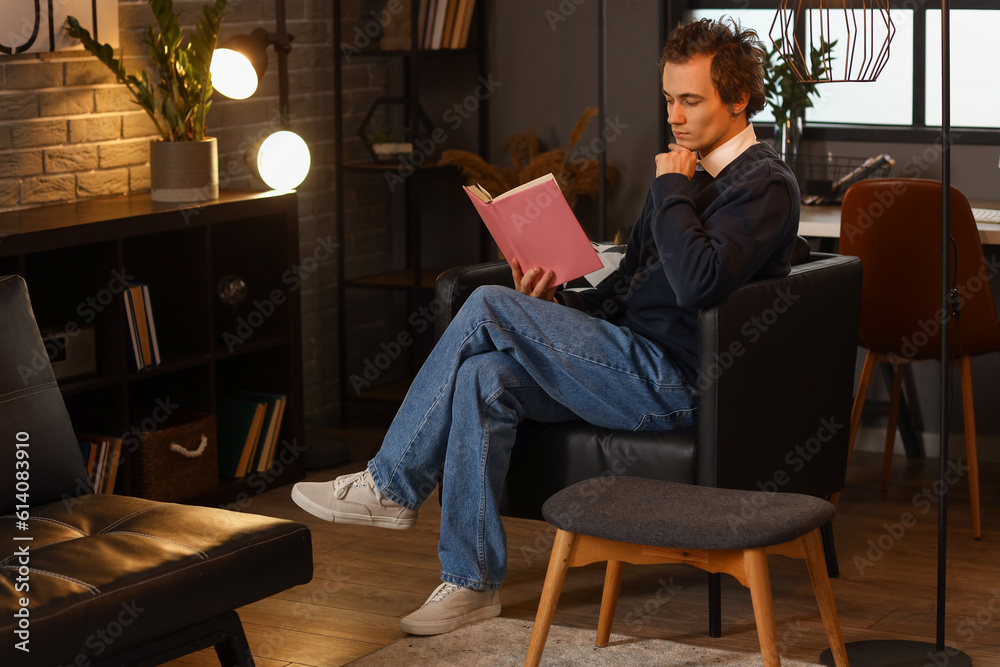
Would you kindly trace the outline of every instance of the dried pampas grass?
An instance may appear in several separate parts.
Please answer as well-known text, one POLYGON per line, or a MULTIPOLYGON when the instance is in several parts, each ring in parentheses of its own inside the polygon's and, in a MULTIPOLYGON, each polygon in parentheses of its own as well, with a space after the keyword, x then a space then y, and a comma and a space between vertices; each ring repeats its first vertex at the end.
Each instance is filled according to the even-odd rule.
MULTIPOLYGON (((541 152, 534 127, 528 131, 511 136, 503 145, 510 157, 511 167, 505 168, 489 164, 478 155, 467 151, 449 150, 443 152, 439 164, 455 166, 462 172, 469 185, 477 183, 495 196, 551 172, 572 209, 580 196, 596 198, 599 192, 598 175, 598 160, 583 158, 568 160, 573 147, 583 135, 589 122, 597 113, 596 107, 588 107, 574 126, 567 147, 541 152)), ((606 171, 606 180, 609 188, 614 188, 619 183, 619 169, 609 162, 606 171)))

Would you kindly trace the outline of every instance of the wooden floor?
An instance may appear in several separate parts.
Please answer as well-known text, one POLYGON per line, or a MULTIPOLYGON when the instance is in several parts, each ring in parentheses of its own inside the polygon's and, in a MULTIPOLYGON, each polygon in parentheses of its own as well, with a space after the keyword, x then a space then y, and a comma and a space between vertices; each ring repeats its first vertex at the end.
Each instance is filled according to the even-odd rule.
MULTIPOLYGON (((439 582, 436 550, 440 509, 435 495, 422 509, 414 530, 393 531, 326 523, 301 511, 290 501, 288 487, 256 496, 247 511, 300 521, 312 527, 315 573, 312 582, 239 610, 258 667, 342 665, 401 638, 397 619, 420 606, 439 582)), ((834 526, 841 574, 832 584, 846 641, 890 638, 934 641, 937 546, 936 462, 896 460, 890 493, 877 491, 881 456, 860 451, 852 463, 834 526)), ((984 540, 972 540, 967 484, 963 478, 949 494, 948 601, 946 621, 948 643, 966 651, 977 666, 1000 666, 1000 464, 981 465, 984 540)), ((626 567, 613 631, 627 635, 663 638, 700 646, 753 651, 759 650, 749 593, 728 576, 723 578, 723 638, 712 639, 707 636, 707 588, 705 574, 683 565, 626 567)), ((781 656, 816 661, 826 642, 803 562, 772 555, 770 565, 781 656)), ((554 532, 543 522, 507 519, 509 569, 501 593, 504 617, 534 619, 554 532)), ((554 623, 596 629, 604 568, 596 565, 569 571, 554 623)), ((218 666, 210 649, 175 661, 169 665, 218 666)), ((355 464, 309 474, 309 480, 323 480, 364 467, 355 464)), ((353 447, 361 460, 368 447, 353 447)))

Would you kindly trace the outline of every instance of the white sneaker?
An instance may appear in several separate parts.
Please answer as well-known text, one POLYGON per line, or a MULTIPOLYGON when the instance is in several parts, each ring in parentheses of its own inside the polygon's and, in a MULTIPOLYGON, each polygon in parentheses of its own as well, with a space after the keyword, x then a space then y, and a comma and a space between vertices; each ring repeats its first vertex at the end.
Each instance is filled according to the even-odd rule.
POLYGON ((404 529, 412 527, 416 521, 417 511, 405 508, 383 496, 374 483, 369 472, 366 468, 363 472, 341 476, 330 482, 300 482, 293 486, 291 498, 301 508, 313 515, 328 521, 349 524, 372 525, 394 529, 404 529))
POLYGON ((499 616, 501 609, 499 590, 479 591, 463 587, 450 583, 442 583, 434 591, 421 608, 401 619, 400 630, 415 635, 433 635, 449 632, 467 623, 499 616))

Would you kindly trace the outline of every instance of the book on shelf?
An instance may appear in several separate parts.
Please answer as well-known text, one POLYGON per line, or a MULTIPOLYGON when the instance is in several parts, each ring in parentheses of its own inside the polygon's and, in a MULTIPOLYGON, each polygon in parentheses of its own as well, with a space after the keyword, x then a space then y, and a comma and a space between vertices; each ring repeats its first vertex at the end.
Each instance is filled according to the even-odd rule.
POLYGON ((438 0, 435 10, 436 15, 434 21, 430 47, 432 49, 440 49, 442 44, 442 40, 447 13, 451 0, 438 0))
POLYGON ((148 286, 147 284, 142 284, 142 291, 147 317, 147 327, 150 338, 150 344, 153 364, 158 366, 161 362, 156 329, 152 315, 152 310, 148 286))
POLYGON ((461 6, 459 12, 459 18, 456 22, 456 30, 453 42, 453 48, 465 48, 467 47, 475 0, 461 0, 461 6))
POLYGON ((452 38, 458 7, 461 0, 449 0, 443 30, 440 48, 452 48, 452 38))
POLYGON ((126 325, 128 336, 127 340, 128 354, 128 365, 131 370, 141 370, 143 366, 141 354, 141 347, 138 336, 138 331, 135 316, 133 301, 129 290, 125 290, 124 295, 124 299, 126 315, 126 325))
POLYGON ((129 283, 124 294, 128 331, 129 355, 129 366, 133 371, 160 364, 160 356, 156 331, 149 293, 148 285, 141 283, 129 283))
POLYGON ((246 476, 252 458, 261 439, 261 432, 267 408, 267 404, 258 400, 233 396, 220 396, 216 415, 218 452, 218 468, 220 476, 232 478, 241 478, 246 476))
POLYGON ((113 494, 121 459, 122 440, 116 437, 82 433, 76 434, 80 449, 87 466, 88 475, 90 476, 95 493, 113 494))
POLYGON ((279 437, 287 399, 284 394, 245 391, 241 391, 238 396, 251 400, 255 400, 266 404, 266 411, 261 430, 260 442, 254 457, 249 463, 247 472, 264 472, 271 466, 279 437))
POLYGON ((505 258, 517 258, 522 270, 526 271, 535 266, 555 272, 550 285, 555 286, 575 279, 602 268, 603 264, 570 208, 553 175, 550 173, 514 188, 494 198, 478 184, 463 187, 480 215, 505 258))
POLYGON ((135 322, 143 367, 147 367, 152 365, 152 356, 148 324, 148 319, 143 295, 142 286, 138 284, 129 284, 128 289, 129 295, 132 302, 135 322))
POLYGON ((429 49, 432 42, 433 29, 435 22, 437 4, 447 0, 426 0, 425 4, 428 6, 426 18, 421 35, 421 42, 418 48, 429 49))

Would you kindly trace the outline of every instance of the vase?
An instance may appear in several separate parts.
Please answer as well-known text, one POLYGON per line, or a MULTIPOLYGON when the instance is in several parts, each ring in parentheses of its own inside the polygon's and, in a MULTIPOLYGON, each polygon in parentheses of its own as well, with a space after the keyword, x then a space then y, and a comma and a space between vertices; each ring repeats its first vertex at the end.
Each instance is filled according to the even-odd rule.
POLYGON ((781 123, 775 123, 774 128, 775 147, 781 159, 794 169, 797 165, 801 147, 803 120, 801 116, 794 116, 781 123))
POLYGON ((216 138, 207 138, 202 141, 170 141, 155 140, 150 143, 151 192, 153 201, 171 203, 207 202, 217 199, 219 195, 218 174, 218 144, 216 138))

